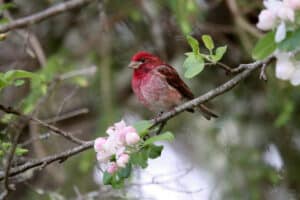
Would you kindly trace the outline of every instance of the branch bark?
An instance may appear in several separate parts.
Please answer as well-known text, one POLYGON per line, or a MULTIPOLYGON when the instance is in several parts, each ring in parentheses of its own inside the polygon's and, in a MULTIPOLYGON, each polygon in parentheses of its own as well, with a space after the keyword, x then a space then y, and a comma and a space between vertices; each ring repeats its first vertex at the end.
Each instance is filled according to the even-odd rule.
POLYGON ((23 18, 17 19, 7 24, 0 26, 0 33, 4 33, 15 29, 23 28, 30 25, 38 23, 51 17, 54 16, 58 15, 66 11, 79 7, 83 6, 93 1, 94 0, 71 0, 69 1, 60 3, 44 10, 29 16, 23 18))

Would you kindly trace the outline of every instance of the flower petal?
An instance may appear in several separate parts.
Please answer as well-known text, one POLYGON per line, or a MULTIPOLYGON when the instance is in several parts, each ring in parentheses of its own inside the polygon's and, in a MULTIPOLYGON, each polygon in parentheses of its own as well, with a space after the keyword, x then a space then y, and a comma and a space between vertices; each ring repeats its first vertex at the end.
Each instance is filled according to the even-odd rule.
POLYGON ((285 39, 286 35, 286 26, 284 22, 281 22, 277 29, 275 36, 275 41, 278 43, 285 39))

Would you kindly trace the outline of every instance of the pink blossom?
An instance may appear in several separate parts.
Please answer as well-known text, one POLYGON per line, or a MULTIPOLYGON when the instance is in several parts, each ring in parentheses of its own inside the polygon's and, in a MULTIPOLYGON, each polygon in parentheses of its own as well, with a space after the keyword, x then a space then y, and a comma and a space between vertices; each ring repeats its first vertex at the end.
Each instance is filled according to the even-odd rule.
POLYGON ((100 162, 105 162, 109 161, 112 155, 113 154, 111 154, 108 152, 105 151, 101 151, 97 153, 97 160, 100 162))
POLYGON ((117 132, 119 138, 125 145, 126 141, 126 135, 131 132, 136 132, 136 130, 131 126, 127 126, 117 132))
POLYGON ((122 129, 126 127, 126 122, 125 124, 124 120, 121 120, 121 121, 114 124, 114 127, 117 129, 115 130, 119 130, 122 129))
POLYGON ((140 136, 136 133, 138 132, 130 132, 128 133, 127 133, 126 137, 126 141, 127 145, 130 145, 138 143, 140 139, 140 136))
POLYGON ((94 143, 94 148, 96 152, 102 151, 103 150, 103 146, 106 141, 106 139, 102 137, 100 137, 96 139, 94 143))
POLYGON ((110 163, 109 164, 109 165, 107 169, 107 172, 111 174, 113 174, 118 170, 118 166, 117 166, 116 162, 112 162, 110 163))
POLYGON ((300 1, 298 0, 285 0, 283 1, 284 3, 285 4, 289 7, 294 10, 300 10, 300 1))
POLYGON ((264 11, 263 9, 259 15, 259 22, 257 23, 257 27, 262 30, 270 30, 275 26, 276 22, 276 16, 272 11, 265 9, 264 11))
POLYGON ((120 155, 120 156, 117 160, 117 165, 120 167, 125 167, 129 160, 129 155, 127 154, 124 154, 120 155))

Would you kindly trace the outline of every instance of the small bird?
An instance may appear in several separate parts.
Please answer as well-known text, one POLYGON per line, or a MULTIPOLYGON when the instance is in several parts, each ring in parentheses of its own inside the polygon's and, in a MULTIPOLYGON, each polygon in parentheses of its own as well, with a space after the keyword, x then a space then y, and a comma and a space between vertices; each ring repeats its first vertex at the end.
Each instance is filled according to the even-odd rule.
MULTIPOLYGON (((189 88, 180 77, 175 69, 171 66, 165 63, 158 57, 150 53, 142 51, 135 54, 132 58, 130 63, 128 67, 133 68, 133 75, 131 83, 133 90, 139 101, 146 107, 152 111, 159 113, 171 110, 173 108, 185 102, 194 98, 193 94, 189 88)), ((200 103, 199 109, 205 118, 209 120, 212 117, 219 117, 211 111, 207 107, 200 103)), ((190 112, 194 112, 193 108, 186 110, 190 112)))

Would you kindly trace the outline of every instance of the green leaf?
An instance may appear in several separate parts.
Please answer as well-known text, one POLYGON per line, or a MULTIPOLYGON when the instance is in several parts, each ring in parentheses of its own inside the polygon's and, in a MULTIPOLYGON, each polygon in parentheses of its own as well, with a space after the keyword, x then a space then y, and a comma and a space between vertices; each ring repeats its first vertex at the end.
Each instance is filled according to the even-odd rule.
POLYGON ((124 187, 124 178, 119 177, 117 174, 114 174, 111 181, 111 186, 115 189, 119 189, 123 187, 124 187))
POLYGON ((163 149, 163 146, 158 146, 151 144, 153 145, 149 145, 148 150, 148 154, 149 158, 154 159, 160 156, 163 149))
POLYGON ((152 137, 147 140, 146 140, 144 144, 147 145, 155 143, 153 142, 162 141, 173 141, 174 139, 174 135, 170 132, 168 132, 170 131, 166 132, 162 134, 152 137))
POLYGON ((204 67, 204 61, 202 57, 201 56, 189 55, 184 62, 183 67, 187 69, 184 75, 187 78, 192 78, 203 71, 204 67))
POLYGON ((299 49, 300 45, 300 28, 298 29, 287 36, 286 39, 279 43, 278 46, 279 49, 285 51, 292 51, 298 49, 299 49))
POLYGON ((288 123, 288 122, 292 117, 293 111, 295 110, 295 106, 293 101, 289 100, 287 100, 283 105, 282 110, 280 114, 277 118, 275 122, 275 126, 280 127, 282 127, 284 125, 288 123))
POLYGON ((194 53, 194 54, 198 55, 199 53, 199 42, 193 37, 189 35, 187 35, 187 40, 194 53))
POLYGON ((13 3, 2 3, 4 4, 0 4, 0 12, 3 12, 4 11, 15 7, 15 4, 13 3))
POLYGON ((112 175, 105 171, 103 175, 103 183, 104 185, 108 185, 111 184, 112 178, 113 180, 113 175, 112 175))
POLYGON ((17 79, 14 83, 14 84, 16 87, 21 86, 25 83, 25 81, 20 79, 18 81, 17 79))
POLYGON ((17 147, 15 153, 17 156, 21 156, 27 153, 28 151, 28 150, 23 148, 17 147))
POLYGON ((132 168, 131 163, 128 163, 125 168, 121 168, 118 172, 118 176, 121 178, 128 178, 130 176, 132 168))
POLYGON ((135 165, 141 166, 142 168, 146 168, 148 165, 147 161, 148 159, 148 151, 147 153, 146 149, 143 149, 138 152, 132 154, 130 158, 131 159, 131 163, 135 165))
POLYGON ((202 38, 204 44, 206 48, 210 50, 210 51, 214 48, 214 44, 213 40, 210 35, 203 35, 202 38))
POLYGON ((151 121, 143 120, 141 121, 139 121, 133 124, 133 126, 142 138, 144 136, 148 133, 148 129, 153 125, 149 122, 151 121))
POLYGON ((219 61, 223 58, 224 55, 227 50, 227 46, 220 46, 222 47, 218 47, 216 50, 216 51, 215 55, 212 56, 213 62, 217 63, 219 61))
POLYGON ((273 53, 276 50, 277 46, 277 45, 274 40, 275 34, 273 31, 268 33, 257 42, 252 52, 252 55, 253 59, 257 60, 261 60, 267 57, 273 53))
POLYGON ((24 78, 40 79, 40 76, 34 73, 22 70, 10 70, 5 73, 3 78, 8 82, 10 82, 15 79, 24 78))
POLYGON ((5 151, 8 150, 9 147, 10 149, 11 143, 7 142, 3 142, 1 145, 2 147, 5 151))

